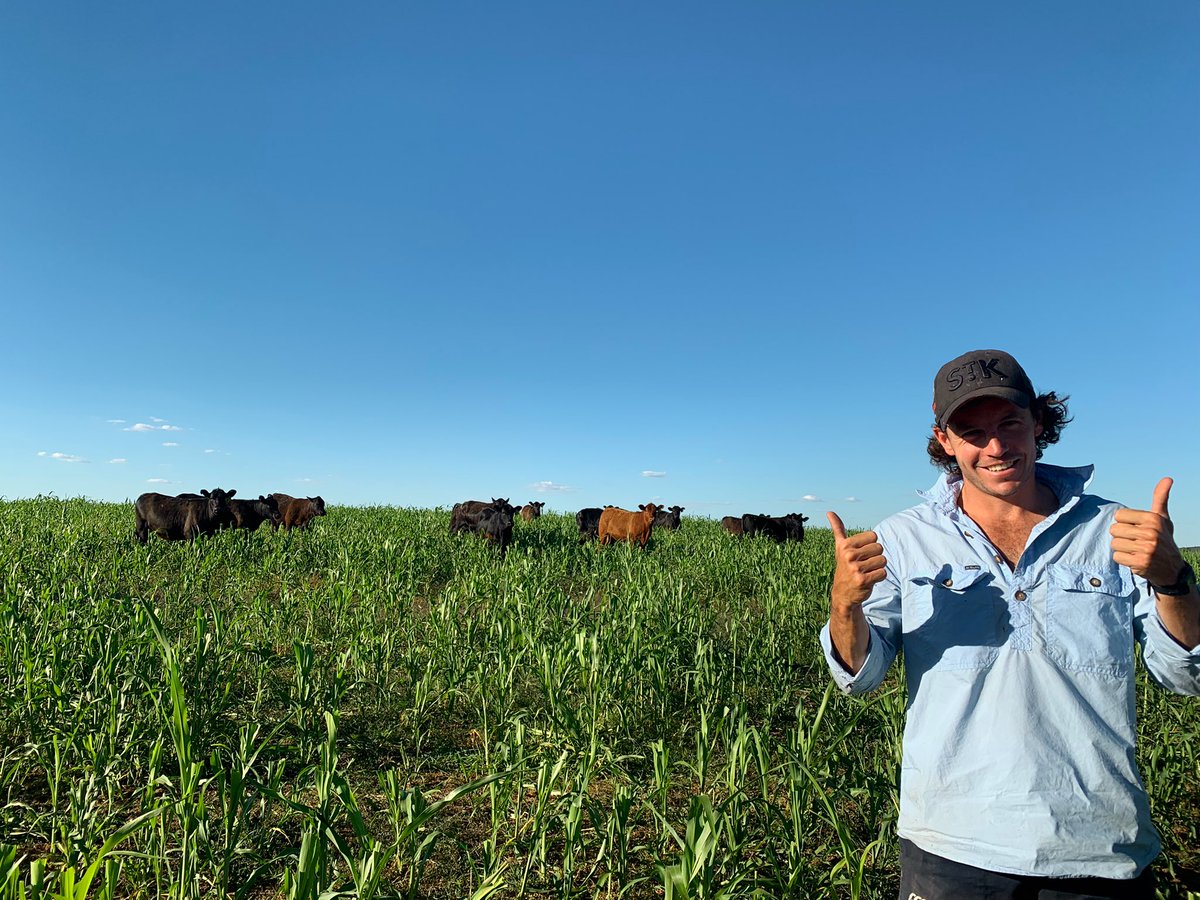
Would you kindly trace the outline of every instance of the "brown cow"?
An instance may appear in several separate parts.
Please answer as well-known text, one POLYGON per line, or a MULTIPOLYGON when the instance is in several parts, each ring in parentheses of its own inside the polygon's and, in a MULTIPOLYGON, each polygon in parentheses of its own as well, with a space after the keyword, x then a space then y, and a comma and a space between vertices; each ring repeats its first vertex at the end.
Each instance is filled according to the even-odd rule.
POLYGON ((326 515, 325 502, 321 496, 302 498, 296 498, 286 494, 277 492, 269 495, 277 501, 279 512, 279 522, 271 522, 276 530, 280 523, 289 531, 295 528, 305 528, 313 518, 326 515))
POLYGON ((654 519, 660 508, 653 503, 639 505, 639 512, 633 512, 614 507, 606 507, 601 514, 598 531, 599 543, 604 544, 612 543, 619 540, 639 544, 645 549, 653 529, 654 519))
POLYGON ((521 507, 520 514, 523 520, 530 522, 541 516, 545 502, 531 502, 521 507))
POLYGON ((732 535, 740 537, 743 535, 743 525, 741 517, 735 516, 726 516, 722 518, 720 523, 722 528, 732 535))

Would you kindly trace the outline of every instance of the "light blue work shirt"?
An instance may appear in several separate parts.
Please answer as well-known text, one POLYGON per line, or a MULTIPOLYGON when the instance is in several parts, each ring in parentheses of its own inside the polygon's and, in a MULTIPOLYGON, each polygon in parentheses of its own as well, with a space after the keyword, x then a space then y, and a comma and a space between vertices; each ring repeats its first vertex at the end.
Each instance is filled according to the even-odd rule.
POLYGON ((833 656, 827 624, 819 636, 836 683, 849 695, 877 688, 898 651, 903 649, 909 697, 902 758, 899 834, 932 854, 991 871, 1029 875, 1134 878, 1159 852, 1160 844, 1135 758, 1134 641, 1142 646, 1144 662, 1153 681, 1177 693, 1200 695, 1200 647, 1187 651, 1164 630, 1147 583, 1112 561, 1110 529, 1118 504, 1084 493, 1094 467, 1065 468, 1038 463, 1037 478, 1056 493, 1060 508, 1035 527, 1013 571, 958 504, 962 476, 942 476, 920 504, 887 519, 875 529, 887 560, 887 575, 862 606, 870 628, 868 656, 858 675, 850 675, 833 656))

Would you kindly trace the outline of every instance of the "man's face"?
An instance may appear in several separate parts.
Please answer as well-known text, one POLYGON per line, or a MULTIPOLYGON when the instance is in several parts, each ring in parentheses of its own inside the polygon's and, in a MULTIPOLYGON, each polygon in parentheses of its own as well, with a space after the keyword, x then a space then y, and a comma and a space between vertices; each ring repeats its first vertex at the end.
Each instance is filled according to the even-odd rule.
POLYGON ((1041 424, 1035 422, 1030 411, 1000 398, 986 397, 967 404, 953 414, 944 431, 935 427, 934 434, 944 450, 955 458, 966 484, 990 497, 1014 497, 1025 487, 1035 484, 1036 439, 1042 432, 1041 424))

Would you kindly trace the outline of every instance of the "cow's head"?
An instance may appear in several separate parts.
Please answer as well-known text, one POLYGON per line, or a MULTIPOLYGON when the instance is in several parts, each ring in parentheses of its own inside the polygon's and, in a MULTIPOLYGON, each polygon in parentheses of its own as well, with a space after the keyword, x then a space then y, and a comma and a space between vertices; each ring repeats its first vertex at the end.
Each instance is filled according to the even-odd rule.
POLYGON ((229 507, 228 501, 236 494, 236 489, 228 491, 215 487, 212 491, 202 490, 201 494, 207 501, 207 512, 210 517, 217 517, 228 511, 229 507))
POLYGON ((321 496, 305 498, 314 506, 315 515, 320 516, 326 516, 325 502, 321 496))

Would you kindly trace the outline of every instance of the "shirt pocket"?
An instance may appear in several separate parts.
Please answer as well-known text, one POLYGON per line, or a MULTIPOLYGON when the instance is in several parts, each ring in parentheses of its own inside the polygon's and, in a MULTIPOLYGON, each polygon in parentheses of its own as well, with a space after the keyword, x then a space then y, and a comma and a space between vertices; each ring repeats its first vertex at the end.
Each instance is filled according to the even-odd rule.
POLYGON ((1106 566, 1085 567, 1056 563, 1047 566, 1048 580, 1046 639, 1047 654, 1063 668, 1115 676, 1125 676, 1132 670, 1134 650, 1133 617, 1134 582, 1128 570, 1106 566))
POLYGON ((991 572, 956 564, 947 564, 931 574, 910 576, 910 589, 904 614, 904 643, 905 665, 911 671, 970 669, 984 668, 994 662, 1011 629, 1007 606, 991 572))

